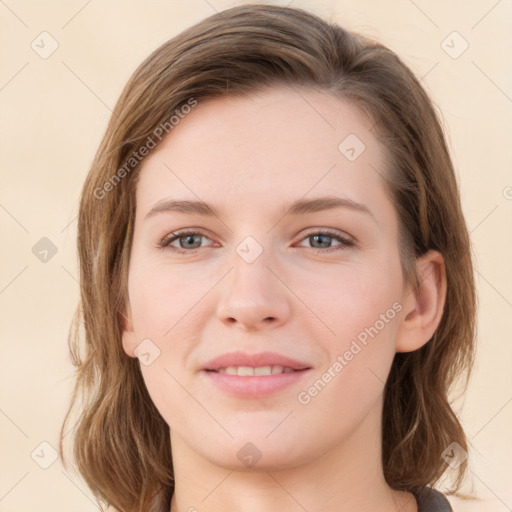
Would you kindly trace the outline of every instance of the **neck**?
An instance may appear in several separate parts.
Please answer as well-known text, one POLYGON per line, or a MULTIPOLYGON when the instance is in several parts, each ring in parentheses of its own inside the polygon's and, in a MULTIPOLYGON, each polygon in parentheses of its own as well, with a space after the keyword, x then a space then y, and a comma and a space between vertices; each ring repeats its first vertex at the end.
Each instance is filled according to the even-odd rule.
POLYGON ((171 439, 175 484, 175 489, 171 503, 170 512, 227 512, 244 510, 244 512, 274 512, 285 510, 292 512, 318 512, 328 510, 339 512, 398 512, 417 512, 416 500, 412 494, 393 490, 386 483, 382 470, 380 416, 383 406, 380 401, 351 435, 315 459, 299 465, 276 470, 271 468, 244 470, 236 470, 225 468, 213 463, 192 449, 179 434, 171 430, 171 439))

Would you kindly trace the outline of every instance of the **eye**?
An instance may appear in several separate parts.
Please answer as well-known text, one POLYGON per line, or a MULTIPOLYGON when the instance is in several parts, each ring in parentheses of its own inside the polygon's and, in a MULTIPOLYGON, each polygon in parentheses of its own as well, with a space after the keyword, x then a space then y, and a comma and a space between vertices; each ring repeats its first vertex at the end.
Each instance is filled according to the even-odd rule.
MULTIPOLYGON (((201 238, 208 239, 201 231, 185 230, 171 233, 165 237, 158 243, 158 247, 162 249, 167 248, 180 252, 193 252, 197 249, 204 247, 201 238), (176 241, 179 243, 179 247, 171 245, 176 241)), ((313 244, 319 244, 319 246, 310 248, 322 251, 342 250, 349 247, 355 246, 355 242, 348 238, 339 234, 338 232, 329 230, 312 231, 300 240, 308 240, 313 244), (339 241, 338 245, 332 245, 332 240, 339 241)))
POLYGON ((202 245, 201 238, 207 238, 204 234, 198 231, 188 230, 183 231, 171 233, 165 237, 158 243, 158 247, 162 248, 171 247, 172 242, 179 241, 179 247, 173 246, 172 247, 175 251, 180 249, 185 250, 182 252, 191 252, 196 249, 200 248, 202 245))
POLYGON ((318 246, 310 247, 321 251, 343 250, 348 247, 355 246, 355 242, 352 240, 342 235, 335 231, 326 230, 311 231, 306 237, 300 240, 308 240, 312 244, 318 244, 318 246), (340 244, 333 246, 332 244, 332 240, 337 240, 340 244))

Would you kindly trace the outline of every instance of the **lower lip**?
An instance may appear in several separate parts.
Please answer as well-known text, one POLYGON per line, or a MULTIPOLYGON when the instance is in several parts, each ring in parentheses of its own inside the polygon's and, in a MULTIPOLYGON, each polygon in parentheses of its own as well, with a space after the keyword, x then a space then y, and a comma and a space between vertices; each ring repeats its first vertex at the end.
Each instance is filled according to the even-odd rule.
POLYGON ((228 394, 236 397, 249 398, 259 398, 271 395, 303 379, 305 375, 309 373, 310 369, 305 369, 288 373, 258 376, 240 376, 203 370, 202 373, 206 375, 206 378, 220 389, 228 394))

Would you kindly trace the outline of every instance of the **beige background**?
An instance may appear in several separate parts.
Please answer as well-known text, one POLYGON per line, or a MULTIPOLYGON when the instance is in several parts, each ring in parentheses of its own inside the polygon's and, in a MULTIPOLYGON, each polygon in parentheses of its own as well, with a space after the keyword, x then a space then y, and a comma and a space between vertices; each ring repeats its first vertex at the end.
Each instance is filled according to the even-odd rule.
MULTIPOLYGON (((133 70, 152 50, 184 28, 215 12, 240 3, 221 0, 159 1, 30 1, 0 0, 0 77, 1 163, 0 216, 2 244, 0 275, 1 349, 0 440, 0 511, 97 511, 85 484, 75 472, 66 473, 58 460, 51 465, 52 448, 57 446, 59 427, 72 390, 72 369, 66 343, 68 328, 78 295, 75 241, 78 200, 82 184, 117 97, 133 70), (43 263, 32 251, 43 236, 51 240, 58 252, 43 263), (43 55, 51 49, 52 37, 59 45, 51 56, 43 55)), ((512 337, 512 74, 509 67, 512 44, 512 2, 491 0, 457 1, 395 0, 391 2, 351 0, 304 2, 297 0, 291 5, 308 8, 326 18, 376 37, 397 52, 415 71, 443 113, 462 193, 464 209, 477 257, 476 273, 480 302, 478 363, 467 395, 458 402, 462 418, 472 443, 471 472, 465 486, 486 501, 482 504, 465 503, 450 497, 456 511, 504 512, 512 510, 512 337), (470 46, 457 58, 451 58, 463 49, 464 39, 470 46)))

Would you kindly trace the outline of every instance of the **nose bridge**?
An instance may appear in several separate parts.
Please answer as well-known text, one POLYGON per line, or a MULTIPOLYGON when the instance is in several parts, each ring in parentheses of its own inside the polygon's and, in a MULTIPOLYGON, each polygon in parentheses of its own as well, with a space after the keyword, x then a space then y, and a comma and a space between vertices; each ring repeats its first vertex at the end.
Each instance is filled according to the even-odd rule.
POLYGON ((237 246, 230 262, 232 270, 222 290, 218 308, 218 316, 221 321, 231 323, 236 323, 247 328, 253 328, 270 322, 274 325, 280 324, 286 320, 290 312, 290 303, 286 288, 276 276, 277 270, 280 266, 276 256, 269 245, 269 237, 262 237, 267 242, 264 247, 254 236, 247 236, 237 246))

